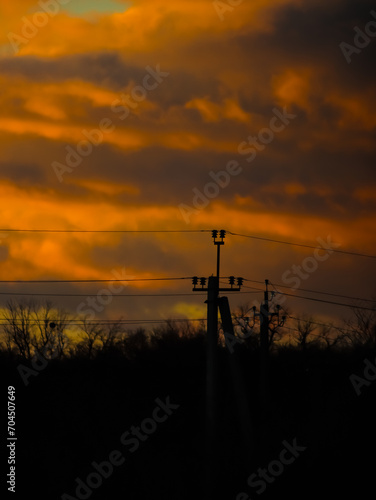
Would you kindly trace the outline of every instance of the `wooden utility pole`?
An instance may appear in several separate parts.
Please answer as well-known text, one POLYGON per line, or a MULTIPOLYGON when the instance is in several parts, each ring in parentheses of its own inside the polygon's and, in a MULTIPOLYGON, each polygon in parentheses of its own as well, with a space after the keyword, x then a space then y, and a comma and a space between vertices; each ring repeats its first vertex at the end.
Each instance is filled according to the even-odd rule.
POLYGON ((212 237, 217 248, 216 276, 210 276, 208 279, 208 285, 206 288, 206 278, 193 277, 193 291, 207 291, 207 355, 206 359, 207 363, 206 382, 206 446, 206 498, 209 500, 214 500, 217 480, 217 460, 218 414, 218 394, 219 390, 218 383, 218 314, 219 300, 218 296, 220 291, 239 291, 242 283, 242 278, 238 278, 238 287, 234 287, 235 278, 230 276, 230 282, 231 288, 222 288, 219 286, 220 270, 220 247, 224 245, 225 231, 212 230, 212 237))

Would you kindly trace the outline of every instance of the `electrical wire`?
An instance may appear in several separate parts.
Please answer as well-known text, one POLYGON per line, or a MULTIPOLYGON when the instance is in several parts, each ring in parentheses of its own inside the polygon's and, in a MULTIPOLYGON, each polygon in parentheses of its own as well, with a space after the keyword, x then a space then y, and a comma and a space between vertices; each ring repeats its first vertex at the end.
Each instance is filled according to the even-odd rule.
MULTIPOLYGON (((353 333, 352 331, 348 330, 343 330, 343 329, 339 327, 329 323, 325 324, 326 323, 321 323, 308 319, 301 318, 297 318, 293 316, 291 316, 285 308, 281 305, 280 306, 283 311, 284 311, 287 318, 290 319, 297 321, 302 321, 306 323, 309 323, 314 324, 320 326, 328 327, 328 326, 333 328, 344 333, 353 333)), ((296 328, 294 329, 289 328, 284 326, 283 328, 288 328, 289 330, 298 331, 296 328)), ((271 287, 272 285, 274 289, 275 287, 271 282, 271 287)), ((276 289, 275 290, 278 292, 276 289)))
POLYGON ((345 307, 349 307, 362 310, 375 311, 376 311, 376 308, 372 308, 360 306, 356 306, 351 304, 347 304, 338 302, 315 298, 296 295, 283 292, 283 295, 290 296, 296 298, 307 300, 324 303, 341 306, 345 307))
POLYGON ((227 231, 228 234, 235 236, 247 238, 264 241, 287 245, 300 247, 312 249, 316 249, 320 248, 324 250, 329 250, 334 253, 339 253, 349 255, 376 259, 376 255, 366 254, 358 252, 335 249, 315 246, 293 242, 262 237, 254 235, 248 235, 227 231))
POLYGON ((0 280, 0 283, 91 283, 114 282, 130 282, 153 281, 160 281, 183 280, 192 279, 192 277, 164 277, 162 278, 134 278, 116 279, 112 278, 108 279, 82 279, 60 280, 0 280))
MULTIPOLYGON (((328 292, 309 289, 302 288, 298 287, 295 291, 299 292, 300 291, 319 294, 337 297, 344 298, 352 300, 356 300, 374 303, 376 302, 375 300, 345 295, 332 293, 333 292, 328 292)), ((286 285, 276 284, 274 284, 269 281, 269 284, 272 285, 277 293, 281 293, 285 295, 289 295, 287 293, 278 291, 276 287, 282 288, 286 288, 290 289, 292 288, 286 285)), ((265 280, 264 282, 255 280, 252 280, 244 278, 244 281, 248 281, 254 283, 265 284, 265 280)), ((292 294, 291 294, 291 296, 296 296, 292 294)))
POLYGON ((57 229, 0 229, 1 232, 21 232, 44 233, 205 233, 212 231, 207 229, 195 230, 86 230, 76 229, 72 230, 64 229, 59 230, 57 229))
MULTIPOLYGON (((345 295, 322 291, 300 288, 300 287, 296 289, 296 291, 300 291, 318 294, 331 296, 336 297, 344 298, 352 300, 358 300, 366 302, 370 302, 372 303, 376 302, 375 300, 345 295)), ((275 284, 272 286, 282 288, 287 288, 291 289, 292 288, 286 285, 275 284)), ((275 291, 279 292, 278 290, 275 291)))
MULTIPOLYGON (((98 296, 99 292, 95 294, 90 293, 86 294, 62 293, 34 293, 12 292, 0 292, 0 295, 21 296, 42 296, 65 297, 94 297, 98 296)), ((192 293, 168 293, 164 294, 162 293, 160 294, 113 294, 112 297, 162 297, 185 296, 192 296, 192 293)), ((206 296, 206 293, 198 293, 197 296, 206 296)))
MULTIPOLYGON (((187 230, 97 230, 67 229, 28 229, 6 228, 1 228, 0 232, 18 232, 41 233, 125 233, 194 233, 210 233, 214 230, 207 229, 187 230)), ((314 249, 320 248, 318 246, 276 239, 263 237, 255 235, 248 235, 226 230, 225 233, 234 236, 281 244, 305 248, 314 249)), ((360 252, 343 250, 321 247, 322 249, 329 250, 334 253, 339 253, 349 255, 376 259, 376 255, 366 254, 360 252)))
MULTIPOLYGON (((0 297, 1 295, 8 296, 27 296, 50 297, 94 297, 98 296, 99 292, 95 294, 91 293, 82 294, 66 293, 35 293, 13 292, 0 292, 0 297)), ((118 297, 144 297, 174 297, 187 296, 191 297, 192 293, 162 293, 158 294, 115 294, 111 296, 115 298, 118 297)), ((259 291, 235 291, 231 294, 248 294, 259 293, 259 291)), ((195 296, 207 296, 207 293, 196 293, 195 296)))
MULTIPOLYGON (((121 319, 120 320, 114 319, 90 320, 72 320, 74 321, 67 320, 66 324, 67 327, 75 325, 101 325, 124 324, 134 324, 138 323, 143 324, 164 323, 168 322, 207 321, 207 318, 197 318, 193 319, 187 318, 176 318, 162 319, 121 319)), ((41 325, 45 324, 45 319, 28 319, 24 320, 20 319, 13 320, 12 318, 0 318, 0 325, 18 326, 19 325, 41 325)), ((50 322, 59 322, 51 318, 50 322)))

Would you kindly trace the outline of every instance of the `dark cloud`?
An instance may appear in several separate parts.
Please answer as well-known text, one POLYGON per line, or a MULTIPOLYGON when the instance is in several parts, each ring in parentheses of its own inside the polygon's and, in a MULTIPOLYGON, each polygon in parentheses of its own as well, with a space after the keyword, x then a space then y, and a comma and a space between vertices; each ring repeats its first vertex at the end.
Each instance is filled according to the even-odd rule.
POLYGON ((0 178, 5 179, 11 180, 15 181, 20 184, 33 184, 33 185, 45 183, 47 177, 45 172, 43 168, 39 165, 35 163, 28 164, 12 163, 0 163, 0 178))
POLYGON ((153 101, 156 97, 163 107, 181 105, 197 96, 209 92, 216 99, 218 98, 220 84, 216 77, 206 74, 201 75, 193 73, 183 67, 178 70, 170 68, 167 63, 152 59, 143 66, 131 64, 118 53, 114 52, 103 52, 62 56, 58 58, 51 59, 28 56, 17 58, 6 58, 1 60, 0 67, 2 74, 7 75, 21 76, 27 80, 46 83, 47 82, 63 82, 70 79, 78 79, 121 92, 132 82, 141 84, 146 73, 145 67, 149 66, 155 69, 159 63, 161 71, 171 73, 157 90, 148 93, 148 99, 153 101))
POLYGON ((118 244, 113 248, 109 247, 107 243, 102 246, 98 246, 91 248, 87 256, 95 266, 108 267, 112 266, 116 263, 123 263, 126 269, 132 268, 141 270, 143 272, 164 273, 168 272, 169 275, 175 275, 188 266, 188 255, 177 252, 172 252, 170 247, 163 241, 152 240, 150 236, 136 235, 128 235, 124 236, 118 244))
POLYGON ((241 51, 244 58, 249 60, 250 67, 262 73, 263 80, 269 81, 275 72, 290 66, 296 66, 307 67, 312 64, 317 66, 319 70, 326 69, 332 82, 338 82, 346 88, 353 89, 354 85, 369 86, 373 85, 372 79, 375 75, 375 67, 374 62, 376 47, 376 40, 371 38, 370 44, 362 50, 360 54, 353 55, 351 65, 348 64, 339 46, 342 41, 354 45, 354 27, 358 26, 362 30, 369 21, 376 21, 369 12, 376 7, 374 2, 366 0, 361 2, 345 1, 338 9, 338 2, 319 4, 315 2, 306 2, 301 6, 288 5, 280 9, 275 17, 273 33, 245 33, 234 37, 234 44, 241 51))
POLYGON ((134 79, 138 80, 142 78, 145 72, 143 68, 125 64, 119 54, 114 52, 102 52, 100 53, 93 53, 63 56, 55 59, 26 56, 19 58, 8 58, 1 61, 1 72, 4 74, 21 76, 32 81, 51 82, 62 81, 70 79, 79 79, 101 85, 116 89, 120 89, 128 84, 130 80, 134 79))

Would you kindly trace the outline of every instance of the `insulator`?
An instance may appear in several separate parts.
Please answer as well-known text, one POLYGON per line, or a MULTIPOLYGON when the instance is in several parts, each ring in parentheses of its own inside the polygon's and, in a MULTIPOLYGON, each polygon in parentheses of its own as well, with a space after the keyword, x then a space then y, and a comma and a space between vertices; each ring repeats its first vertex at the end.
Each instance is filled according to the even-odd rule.
POLYGON ((230 285, 234 285, 235 283, 235 278, 234 276, 230 276, 229 279, 229 283, 230 285))
POLYGON ((198 277, 196 276, 194 276, 192 280, 192 283, 195 287, 198 283, 198 277))
POLYGON ((226 231, 224 230, 220 230, 220 238, 223 239, 225 238, 226 231))
POLYGON ((206 278, 202 278, 204 277, 200 278, 200 284, 201 286, 205 286, 206 284, 206 278))
POLYGON ((215 240, 217 238, 218 232, 217 230, 212 230, 212 236, 215 240))
POLYGON ((240 288, 243 284, 244 279, 240 277, 238 278, 237 279, 237 283, 240 288))

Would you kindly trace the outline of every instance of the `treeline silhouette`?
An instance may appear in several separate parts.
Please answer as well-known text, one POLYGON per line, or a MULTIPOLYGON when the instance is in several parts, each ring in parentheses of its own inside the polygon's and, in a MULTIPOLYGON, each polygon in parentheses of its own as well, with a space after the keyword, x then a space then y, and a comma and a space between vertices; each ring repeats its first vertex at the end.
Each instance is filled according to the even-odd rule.
MULTIPOLYGON (((16 387, 17 466, 16 482, 21 499, 32 492, 37 481, 38 499, 61 499, 65 493, 76 499, 76 478, 86 479, 93 470, 92 462, 105 462, 113 450, 120 450, 126 461, 86 497, 96 499, 205 499, 205 414, 206 342, 205 324, 167 321, 158 327, 130 330, 121 322, 79 321, 48 302, 42 306, 34 303, 11 302, 1 310, 1 366, 3 381, 16 387), (134 453, 127 453, 120 440, 123 433, 152 415, 156 398, 167 398, 179 406, 134 453), (34 370, 29 375, 25 384, 26 369, 34 370), (39 364, 41 355, 46 362, 39 364)), ((267 486, 261 498, 335 498, 345 493, 361 498, 372 485, 373 471, 372 454, 376 448, 374 417, 376 383, 368 383, 358 396, 350 380, 352 373, 363 377, 365 358, 375 364, 376 346, 376 322, 374 312, 354 310, 354 319, 339 327, 317 324, 309 317, 287 321, 285 328, 275 331, 270 345, 268 402, 264 402, 259 390, 260 362, 257 324, 250 333, 244 320, 247 306, 234 311, 234 329, 245 338, 235 345, 231 355, 222 332, 218 348, 219 368, 218 384, 219 392, 218 432, 215 461, 216 479, 216 499, 246 499, 260 496, 246 483, 249 476, 278 458, 285 440, 292 443, 294 439, 307 450, 267 486)))
MULTIPOLYGON (((205 335, 206 326, 204 321, 174 320, 166 320, 162 326, 153 326, 147 330, 142 326, 132 330, 122 318, 114 321, 77 318, 48 301, 42 305, 34 301, 10 301, 0 311, 0 350, 12 357, 28 360, 40 352, 45 358, 82 357, 92 358, 105 354, 122 355, 126 357, 133 356, 134 351, 156 347, 159 342, 174 338, 185 339, 205 335)), ((342 322, 341 326, 335 326, 329 323, 317 323, 311 315, 303 315, 296 317, 287 314, 287 321, 284 326, 279 326, 276 318, 272 317, 269 327, 269 351, 275 351, 288 346, 305 350, 308 346, 323 349, 337 348, 342 349, 362 346, 371 348, 376 345, 376 311, 367 311, 353 307, 353 318, 342 322)), ((232 352, 238 344, 243 344, 243 348, 254 349, 259 348, 260 324, 249 326, 249 304, 245 304, 235 309, 232 315, 235 331, 235 339, 220 329, 220 342, 232 352)))

